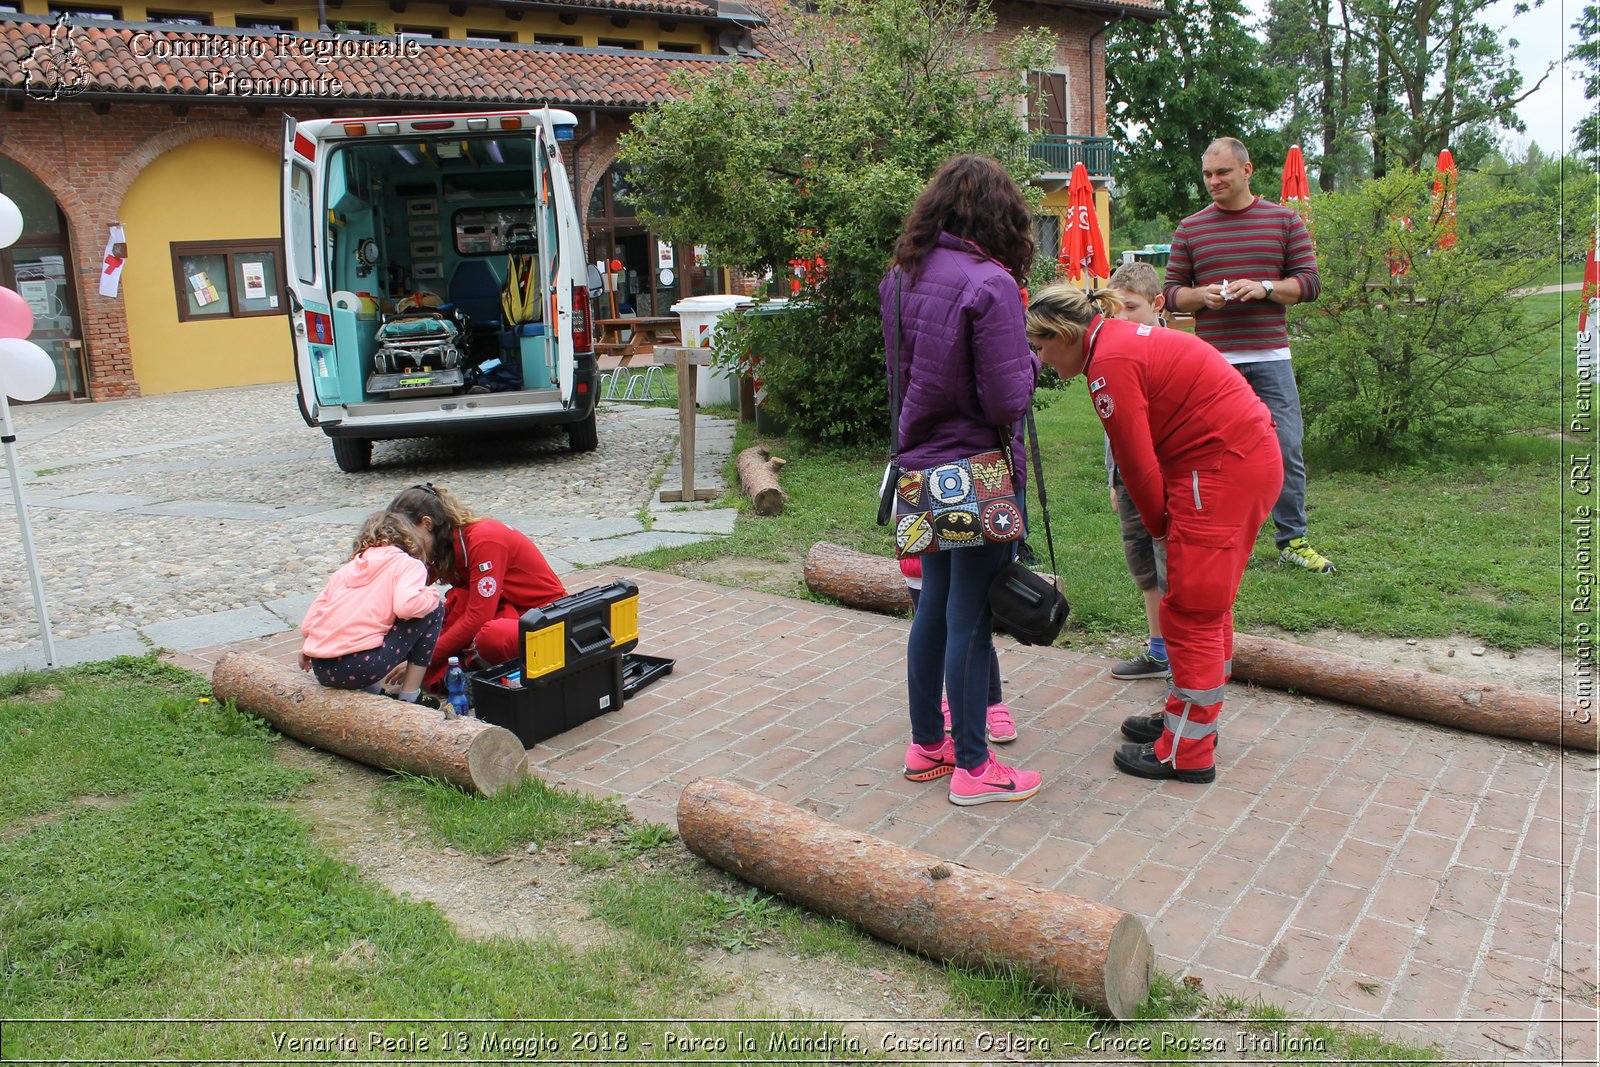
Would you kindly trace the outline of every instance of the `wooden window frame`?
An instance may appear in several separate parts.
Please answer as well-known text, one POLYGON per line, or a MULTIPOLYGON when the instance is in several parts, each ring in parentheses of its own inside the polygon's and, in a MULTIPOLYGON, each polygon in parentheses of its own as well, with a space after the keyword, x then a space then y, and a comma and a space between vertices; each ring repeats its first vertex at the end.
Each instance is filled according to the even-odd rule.
POLYGON ((284 315, 288 313, 285 282, 286 259, 281 238, 171 242, 169 246, 174 278, 178 322, 198 322, 284 315), (221 255, 227 264, 228 310, 226 315, 191 314, 187 308, 188 284, 180 262, 184 256, 221 255), (238 310, 235 288, 238 259, 245 256, 259 257, 264 254, 271 257, 274 265, 278 306, 257 311, 238 310))
POLYGON ((95 4, 65 3, 49 3, 48 14, 53 17, 59 14, 64 14, 69 18, 80 18, 93 21, 123 21, 123 9, 118 6, 95 4))
POLYGON ((294 18, 252 15, 241 13, 234 13, 234 27, 257 32, 296 32, 298 28, 298 20, 294 18))
POLYGON ((145 21, 152 24, 215 27, 215 17, 209 12, 194 12, 167 10, 146 10, 145 21))

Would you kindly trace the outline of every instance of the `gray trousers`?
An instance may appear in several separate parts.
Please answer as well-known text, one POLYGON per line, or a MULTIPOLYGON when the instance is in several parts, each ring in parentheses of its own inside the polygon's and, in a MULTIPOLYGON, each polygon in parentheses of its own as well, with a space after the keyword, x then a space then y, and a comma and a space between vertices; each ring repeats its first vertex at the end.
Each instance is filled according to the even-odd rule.
POLYGON ((1274 421, 1282 455, 1284 478, 1282 491, 1271 512, 1277 546, 1281 549, 1291 540, 1307 535, 1307 521, 1305 500, 1306 474, 1302 445, 1303 423, 1299 394, 1290 359, 1233 364, 1268 409, 1274 421))

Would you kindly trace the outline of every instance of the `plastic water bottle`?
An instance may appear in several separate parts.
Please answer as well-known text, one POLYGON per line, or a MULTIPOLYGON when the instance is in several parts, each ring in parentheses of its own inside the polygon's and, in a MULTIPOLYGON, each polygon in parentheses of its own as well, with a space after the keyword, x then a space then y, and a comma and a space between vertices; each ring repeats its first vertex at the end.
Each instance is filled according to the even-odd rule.
POLYGON ((460 665, 458 657, 453 656, 448 659, 448 666, 445 678, 449 703, 455 717, 470 717, 472 713, 469 702, 467 677, 460 665))

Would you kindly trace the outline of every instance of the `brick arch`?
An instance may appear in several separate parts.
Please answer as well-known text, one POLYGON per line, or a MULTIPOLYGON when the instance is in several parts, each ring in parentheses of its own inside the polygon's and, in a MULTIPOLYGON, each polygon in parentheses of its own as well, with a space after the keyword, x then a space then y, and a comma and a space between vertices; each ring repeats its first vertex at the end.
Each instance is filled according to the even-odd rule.
POLYGON ((72 213, 69 209, 70 185, 66 172, 51 159, 33 150, 25 143, 0 141, 0 156, 6 157, 27 171, 49 191, 68 219, 70 226, 72 213))
POLYGON ((599 183, 620 152, 620 139, 629 127, 626 123, 614 122, 607 127, 602 127, 592 143, 594 147, 582 157, 583 161, 578 173, 574 175, 578 209, 587 221, 588 206, 599 183))
POLYGON ((150 137, 127 154, 106 181, 104 187, 108 199, 114 201, 118 210, 131 185, 148 165, 167 152, 203 140, 225 140, 255 145, 275 155, 281 147, 281 137, 277 130, 255 122, 232 121, 221 119, 202 119, 176 125, 150 137))

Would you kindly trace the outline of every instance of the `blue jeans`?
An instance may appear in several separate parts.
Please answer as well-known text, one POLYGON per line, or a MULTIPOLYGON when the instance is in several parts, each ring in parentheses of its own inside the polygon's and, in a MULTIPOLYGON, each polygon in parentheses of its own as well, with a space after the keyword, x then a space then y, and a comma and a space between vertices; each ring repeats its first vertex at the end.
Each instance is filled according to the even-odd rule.
POLYGON ((957 766, 969 771, 978 769, 989 756, 985 733, 993 651, 992 618, 987 595, 994 578, 1015 553, 1013 544, 985 545, 922 555, 923 584, 908 643, 908 692, 913 741, 928 746, 940 744, 944 734, 939 702, 941 691, 947 696, 951 709, 957 766))
POLYGON ((1303 423, 1299 394, 1290 359, 1234 365, 1268 409, 1274 421, 1283 462, 1283 489, 1271 512, 1277 546, 1281 549, 1293 539, 1306 536, 1307 522, 1305 501, 1306 473, 1302 447, 1303 423))

